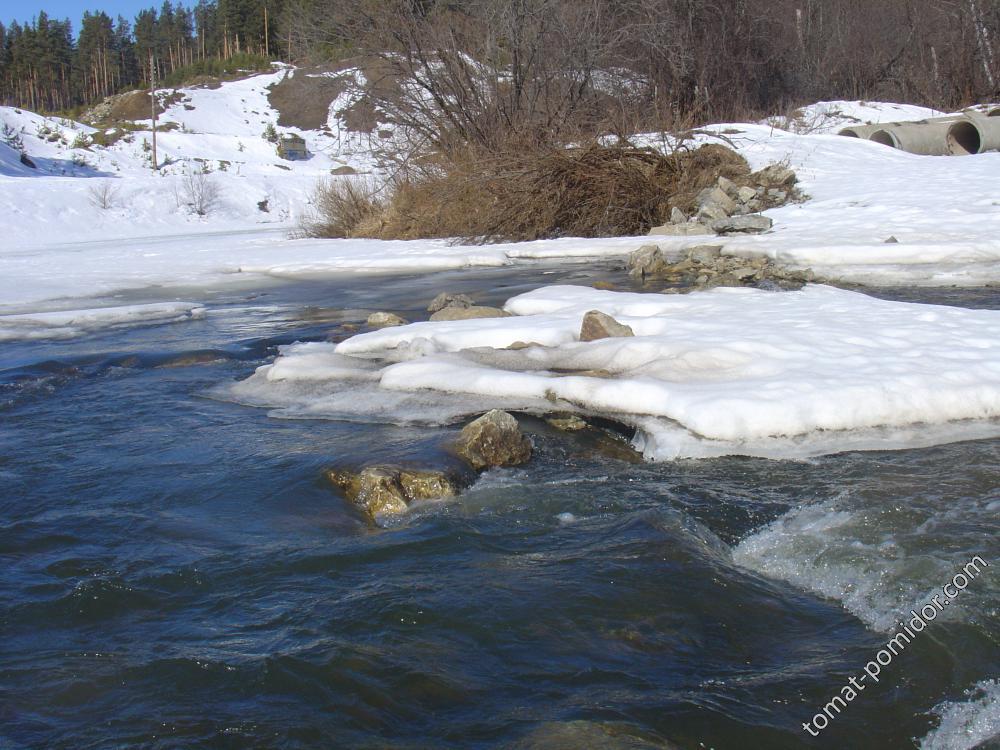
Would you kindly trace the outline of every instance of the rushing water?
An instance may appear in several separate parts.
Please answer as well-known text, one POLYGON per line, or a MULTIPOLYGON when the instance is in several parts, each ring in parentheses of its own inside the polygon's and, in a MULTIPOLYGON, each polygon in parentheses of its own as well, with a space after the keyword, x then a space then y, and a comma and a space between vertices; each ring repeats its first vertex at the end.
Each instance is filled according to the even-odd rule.
MULTIPOLYGON (((378 308, 414 315, 439 290, 472 292, 489 304, 545 283, 621 277, 611 268, 488 270, 410 278, 331 280, 274 287, 261 294, 214 293, 204 320, 101 334, 66 342, 3 344, 0 359, 0 748, 216 747, 223 748, 959 748, 1000 747, 1000 440, 984 440, 895 453, 848 453, 800 463, 733 458, 654 465, 635 463, 615 442, 568 436, 526 418, 537 452, 529 466, 489 473, 457 501, 425 505, 387 529, 372 527, 320 479, 330 463, 441 460, 441 444, 457 430, 273 418, 259 410, 205 397, 219 384, 245 377, 286 342, 348 336, 342 325, 378 308), (929 601, 976 554, 992 564, 814 739, 802 726, 885 646, 901 614, 929 601)), ((950 292, 923 289, 883 291, 891 297, 1000 308, 997 290, 950 292)))

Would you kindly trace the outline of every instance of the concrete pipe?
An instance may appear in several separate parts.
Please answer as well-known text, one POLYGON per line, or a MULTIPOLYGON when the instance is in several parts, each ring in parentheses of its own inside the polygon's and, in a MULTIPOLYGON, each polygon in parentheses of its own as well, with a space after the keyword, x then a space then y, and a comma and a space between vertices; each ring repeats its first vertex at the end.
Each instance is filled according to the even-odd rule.
POLYGON ((888 124, 871 134, 869 140, 914 154, 923 155, 949 155, 948 139, 949 129, 965 118, 948 117, 920 121, 888 124))
POLYGON ((1000 117, 992 113, 985 115, 969 112, 965 118, 950 125, 947 134, 947 142, 948 152, 954 155, 965 155, 1000 150, 1000 117))
POLYGON ((865 139, 869 139, 872 134, 884 128, 886 125, 859 125, 846 127, 838 131, 838 135, 865 139))

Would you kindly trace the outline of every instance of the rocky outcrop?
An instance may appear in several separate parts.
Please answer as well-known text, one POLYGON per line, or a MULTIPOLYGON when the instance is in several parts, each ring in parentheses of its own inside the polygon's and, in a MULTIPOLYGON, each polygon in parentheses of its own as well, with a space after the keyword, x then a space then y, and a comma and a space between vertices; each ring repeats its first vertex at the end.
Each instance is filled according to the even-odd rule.
POLYGON ((519 465, 529 461, 532 451, 531 442, 521 431, 516 419, 508 413, 497 409, 493 409, 464 427, 454 447, 456 453, 478 471, 496 467, 519 465))
POLYGON ((430 320, 434 322, 474 319, 507 317, 509 314, 498 308, 485 306, 477 306, 473 305, 468 307, 452 306, 444 307, 430 316, 430 320))
POLYGON ((585 342, 614 337, 628 337, 635 336, 632 328, 617 321, 609 315, 597 310, 591 310, 584 315, 582 322, 579 340, 585 342))
POLYGON ((346 498, 363 510, 374 519, 399 514, 406 511, 411 503, 420 500, 440 499, 456 496, 460 488, 456 480, 443 471, 401 469, 396 467, 375 465, 366 467, 360 470, 328 469, 325 477, 343 492, 346 498))
POLYGON ((748 233, 759 233, 768 231, 771 227, 770 219, 756 215, 761 211, 780 206, 803 197, 794 186, 797 181, 795 173, 785 165, 771 165, 750 175, 736 178, 739 182, 720 175, 715 184, 701 190, 693 200, 694 216, 689 219, 679 207, 672 206, 670 223, 650 229, 649 235, 660 236, 693 236, 715 234, 748 233))
POLYGON ((407 320, 395 314, 386 312, 376 312, 369 315, 366 321, 367 325, 374 328, 380 328, 398 326, 409 324, 407 320))
POLYGON ((436 296, 428 306, 427 311, 431 313, 435 313, 446 308, 453 307, 466 308, 474 306, 474 301, 468 296, 464 294, 454 294, 443 292, 436 296))

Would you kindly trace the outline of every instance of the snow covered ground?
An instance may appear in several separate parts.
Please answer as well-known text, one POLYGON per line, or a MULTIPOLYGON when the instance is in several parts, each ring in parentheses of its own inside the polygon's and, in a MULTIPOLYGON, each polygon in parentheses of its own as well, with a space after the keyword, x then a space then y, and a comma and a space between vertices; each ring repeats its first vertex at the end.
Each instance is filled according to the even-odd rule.
MULTIPOLYGON (((148 120, 110 146, 82 147, 95 131, 85 125, 0 107, 0 118, 38 168, 24 167, 16 150, 0 141, 0 205, 5 233, 0 251, 0 312, 13 313, 67 307, 67 301, 136 287, 214 286, 224 282, 258 283, 265 277, 295 277, 348 272, 436 270, 517 262, 523 259, 625 255, 645 239, 563 240, 515 245, 456 247, 440 241, 388 242, 290 239, 319 180, 341 166, 377 176, 379 168, 368 134, 346 131, 343 111, 354 102, 348 93, 333 101, 326 126, 319 130, 279 129, 304 136, 312 158, 285 162, 262 136, 265 126, 279 119, 266 93, 286 75, 307 75, 280 65, 275 71, 212 87, 179 89, 160 121, 175 128, 158 136, 161 171, 149 170, 148 120), (204 170, 218 194, 217 205, 204 217, 193 212, 185 193, 186 175, 204 170)), ((822 278, 863 282, 974 285, 1000 281, 1000 198, 994 188, 1000 153, 963 157, 916 157, 869 142, 829 134, 856 121, 917 119, 934 113, 918 106, 830 101, 803 109, 797 121, 781 121, 797 133, 766 124, 720 125, 699 136, 700 141, 725 138, 756 167, 785 161, 795 169, 810 200, 767 212, 776 221, 773 233, 725 239, 725 252, 741 255, 764 254, 790 265, 813 268, 822 278)), ((667 249, 681 249, 705 238, 656 238, 667 249)))
POLYGON ((277 408, 282 416, 351 418, 372 415, 390 421, 448 421, 495 406, 536 412, 569 411, 612 417, 639 428, 634 444, 651 460, 734 454, 774 457, 807 456, 849 449, 897 448, 1000 434, 1000 312, 892 302, 815 284, 795 293, 725 288, 685 295, 632 294, 572 286, 547 287, 510 299, 505 307, 512 317, 445 322, 423 322, 361 334, 338 344, 313 343, 287 346, 277 360, 232 389, 230 396, 242 402, 277 408), (583 314, 596 308, 634 329, 635 337, 578 341, 583 314))

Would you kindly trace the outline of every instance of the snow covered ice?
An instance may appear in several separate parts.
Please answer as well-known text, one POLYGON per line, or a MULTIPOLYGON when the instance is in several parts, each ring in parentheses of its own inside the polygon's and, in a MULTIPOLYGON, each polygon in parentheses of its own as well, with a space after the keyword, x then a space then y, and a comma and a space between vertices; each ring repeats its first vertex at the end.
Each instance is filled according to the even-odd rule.
POLYGON ((8 315, 0 315, 0 341, 39 339, 65 339, 102 329, 186 321, 204 316, 207 310, 197 303, 181 302, 158 303, 114 306, 98 308, 8 315))
MULTIPOLYGON (((621 293, 574 286, 545 287, 513 298, 507 304, 508 318, 413 324, 356 335, 339 344, 310 344, 287 348, 274 364, 261 367, 242 388, 259 404, 286 408, 297 404, 317 417, 324 387, 341 394, 360 379, 371 396, 377 362, 377 388, 389 395, 405 394, 440 403, 442 422, 455 419, 467 403, 468 415, 495 406, 536 412, 569 411, 612 417, 639 428, 635 444, 651 460, 717 455, 806 456, 853 448, 891 448, 1000 434, 1000 312, 892 302, 817 284, 792 293, 728 287, 685 295, 621 293), (582 315, 596 308, 634 329, 635 337, 578 342, 582 315), (516 342, 532 344, 526 348, 506 349, 516 342)), ((395 417, 403 422, 412 417, 403 410, 395 417)))

